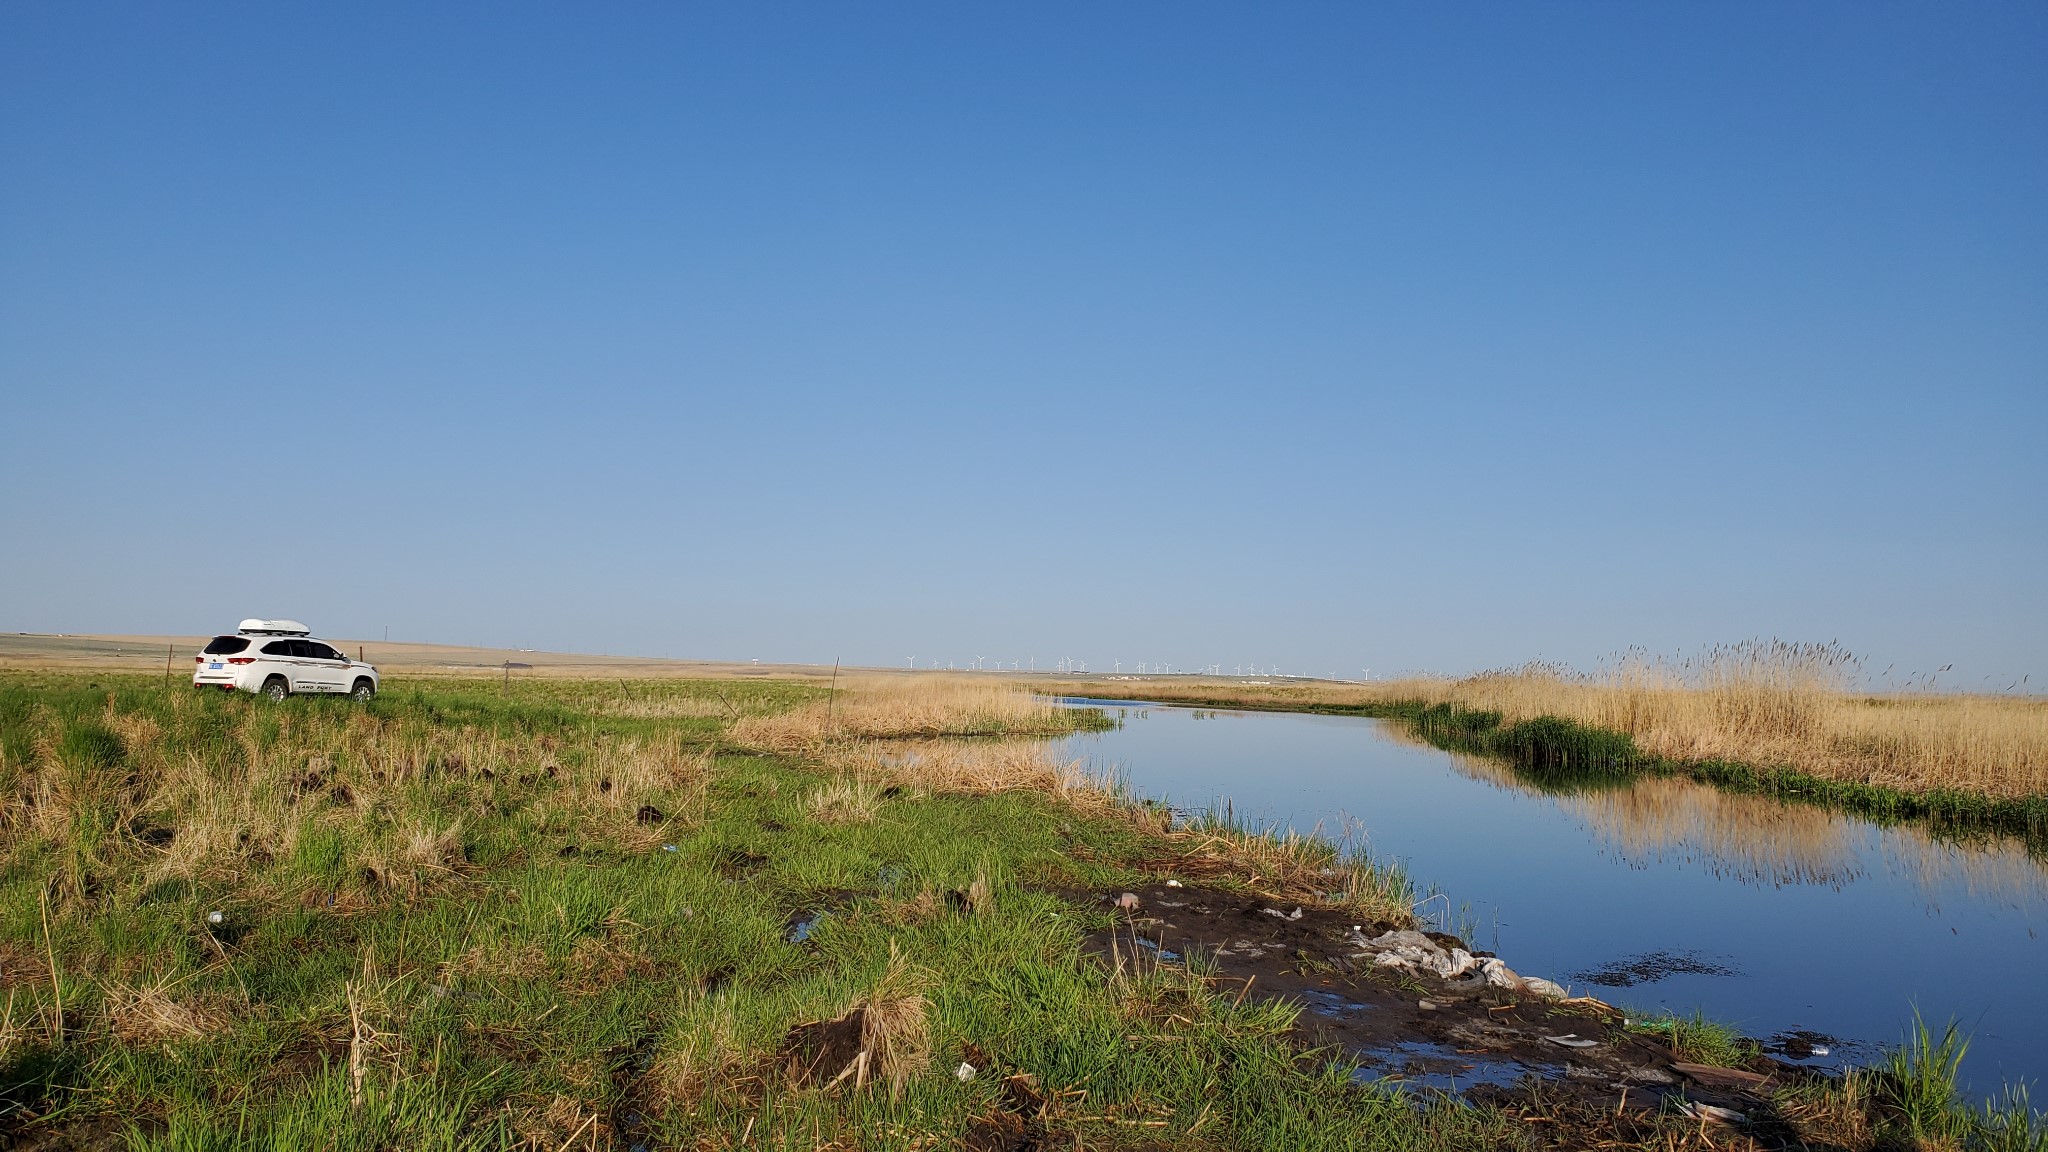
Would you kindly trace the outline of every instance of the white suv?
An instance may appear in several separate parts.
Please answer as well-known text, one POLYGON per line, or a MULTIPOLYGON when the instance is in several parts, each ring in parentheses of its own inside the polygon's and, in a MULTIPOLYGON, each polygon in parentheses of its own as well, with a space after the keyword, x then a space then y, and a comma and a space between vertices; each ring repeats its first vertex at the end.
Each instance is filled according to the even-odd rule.
POLYGON ((370 664, 351 660, 329 644, 310 637, 310 630, 296 621, 250 619, 242 621, 235 635, 215 636, 195 659, 194 687, 213 686, 226 690, 238 689, 280 700, 294 693, 346 694, 365 702, 375 695, 379 683, 377 670, 370 664))

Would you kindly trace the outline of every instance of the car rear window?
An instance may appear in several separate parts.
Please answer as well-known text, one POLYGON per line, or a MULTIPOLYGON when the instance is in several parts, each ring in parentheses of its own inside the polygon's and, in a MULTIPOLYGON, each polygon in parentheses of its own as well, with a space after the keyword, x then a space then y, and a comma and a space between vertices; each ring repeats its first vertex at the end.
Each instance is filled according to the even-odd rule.
POLYGON ((243 636, 215 636, 203 649, 204 654, 219 655, 231 655, 239 653, 247 649, 250 642, 243 636))

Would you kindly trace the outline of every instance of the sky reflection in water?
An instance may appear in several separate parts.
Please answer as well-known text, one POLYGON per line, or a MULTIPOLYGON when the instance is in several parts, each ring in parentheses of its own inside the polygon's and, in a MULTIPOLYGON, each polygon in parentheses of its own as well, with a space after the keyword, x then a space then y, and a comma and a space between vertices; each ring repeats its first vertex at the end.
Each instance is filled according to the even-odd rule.
MULTIPOLYGON (((1122 775, 1135 791, 1188 809, 1227 800, 1253 821, 1336 834, 1353 827, 1376 857, 1399 859, 1421 887, 1448 893, 1452 925, 1527 974, 1548 976, 1624 1006, 1689 1013, 1697 1009, 1762 1038, 1799 1030, 1844 1039, 1825 1064, 1897 1040, 1916 1006, 1933 1023, 1956 1017, 1974 1036, 1964 1076, 1986 1092, 2003 1080, 2048 1080, 2048 870, 2015 842, 1945 844, 1918 828, 1880 828, 1853 816, 1666 779, 1643 779, 1612 789, 1550 795, 1496 762, 1434 750, 1380 721, 1351 718, 1111 705, 1121 729, 1064 740, 1066 753, 1122 775)), ((1440 920, 1446 900, 1426 910, 1440 920)))

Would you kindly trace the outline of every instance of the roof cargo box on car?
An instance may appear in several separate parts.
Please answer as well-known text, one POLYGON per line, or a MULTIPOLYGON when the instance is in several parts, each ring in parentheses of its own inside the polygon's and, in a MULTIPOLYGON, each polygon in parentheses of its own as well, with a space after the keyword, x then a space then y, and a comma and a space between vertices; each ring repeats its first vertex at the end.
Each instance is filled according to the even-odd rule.
POLYGON ((270 620, 251 618, 242 621, 238 627, 238 633, 248 635, 274 635, 305 636, 310 634, 310 629, 304 624, 290 620, 270 620))

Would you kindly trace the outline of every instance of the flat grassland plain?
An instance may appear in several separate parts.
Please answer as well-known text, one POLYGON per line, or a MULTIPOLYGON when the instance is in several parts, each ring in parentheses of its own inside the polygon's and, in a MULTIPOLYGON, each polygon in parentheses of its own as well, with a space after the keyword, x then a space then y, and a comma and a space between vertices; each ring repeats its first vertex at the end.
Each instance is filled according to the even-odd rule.
MULTIPOLYGON (((1389 925, 1406 917, 1405 881, 1312 841, 1276 842, 1225 827, 1178 828, 1050 758, 1042 737, 1101 721, 994 682, 871 676, 596 678, 389 674, 374 703, 193 691, 173 650, 171 671, 0 672, 0 1139, 20 1147, 1045 1148, 2046 1147, 2019 1100, 1977 1110, 1953 1098, 1953 1063, 1936 1036, 1849 1080, 1786 1082, 1749 1127, 1726 1129, 1675 1113, 1592 1112, 1540 1089, 1482 1105, 1355 1082, 1342 1054, 1302 1044, 1299 1005, 1265 999, 1188 967, 1101 957, 1086 941, 1119 921, 1104 895, 1176 874, 1215 888, 1273 892, 1389 925)), ((1704 1028, 1679 1036, 1696 1060, 1715 1058, 1717 1038, 1704 1028)), ((1736 1063, 1754 1055, 1728 1042, 1717 1057, 1736 1063)))

